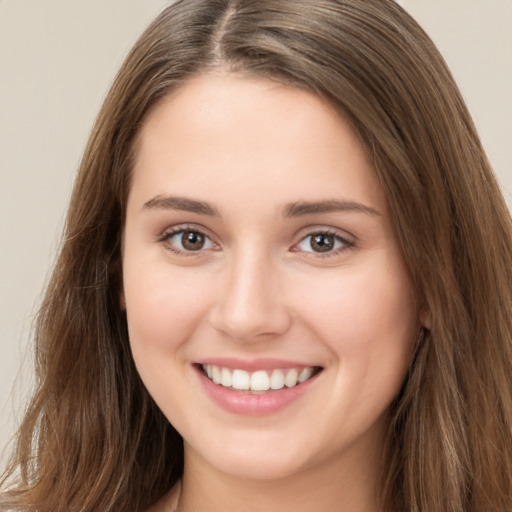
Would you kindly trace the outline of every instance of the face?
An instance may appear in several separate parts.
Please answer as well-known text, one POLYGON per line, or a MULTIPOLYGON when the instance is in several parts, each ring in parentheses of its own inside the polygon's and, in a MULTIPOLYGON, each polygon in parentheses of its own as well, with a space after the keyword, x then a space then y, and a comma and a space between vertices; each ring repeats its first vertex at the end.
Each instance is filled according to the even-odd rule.
POLYGON ((141 129, 127 211, 123 243, 123 292, 133 357, 146 387, 166 416, 184 438, 186 456, 224 472, 254 478, 281 477, 343 460, 375 462, 386 426, 386 411, 403 382, 418 324, 409 277, 389 217, 387 202, 363 147, 349 124, 315 95, 268 81, 227 75, 206 75, 194 78, 160 103, 150 114, 141 129))

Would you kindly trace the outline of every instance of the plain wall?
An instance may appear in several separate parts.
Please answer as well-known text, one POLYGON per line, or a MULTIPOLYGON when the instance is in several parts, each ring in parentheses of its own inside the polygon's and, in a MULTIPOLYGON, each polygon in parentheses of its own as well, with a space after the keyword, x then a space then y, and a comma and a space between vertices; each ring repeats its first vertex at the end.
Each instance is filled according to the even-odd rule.
MULTIPOLYGON (((34 314, 58 247, 59 236, 74 176, 90 129, 103 98, 125 54, 149 21, 168 3, 163 0, 0 0, 0 389, 0 449, 5 446, 20 417, 32 379, 30 329, 34 314)), ((420 23, 436 42, 451 68, 467 101, 508 201, 512 206, 512 0, 405 0, 400 2, 420 23)))

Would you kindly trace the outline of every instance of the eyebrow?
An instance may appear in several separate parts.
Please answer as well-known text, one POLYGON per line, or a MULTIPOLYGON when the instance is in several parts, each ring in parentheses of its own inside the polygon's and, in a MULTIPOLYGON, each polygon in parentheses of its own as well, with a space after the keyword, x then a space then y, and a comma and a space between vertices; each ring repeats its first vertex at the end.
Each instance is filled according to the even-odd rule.
POLYGON ((286 206, 284 212, 285 217, 298 217, 312 214, 336 212, 352 212, 363 213, 372 216, 380 216, 381 214, 373 208, 358 202, 333 199, 315 202, 300 201, 292 203, 286 206))
POLYGON ((207 202, 195 200, 189 198, 158 195, 143 204, 143 209, 165 209, 178 210, 210 216, 220 217, 218 210, 207 202))
MULTIPOLYGON (((372 216, 380 216, 381 214, 373 208, 358 202, 351 201, 330 199, 331 200, 313 201, 315 202, 303 201, 294 202, 284 206, 284 217, 291 218, 314 214, 336 212, 353 212, 366 214, 372 216)), ((158 195, 143 204, 143 209, 164 209, 177 210, 217 217, 221 216, 217 208, 206 202, 183 197, 167 196, 158 195)))

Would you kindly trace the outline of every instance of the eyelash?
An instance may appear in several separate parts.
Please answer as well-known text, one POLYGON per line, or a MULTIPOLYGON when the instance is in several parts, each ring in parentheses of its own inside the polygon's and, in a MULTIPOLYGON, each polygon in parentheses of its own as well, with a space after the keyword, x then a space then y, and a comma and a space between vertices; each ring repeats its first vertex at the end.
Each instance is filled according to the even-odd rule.
POLYGON ((304 253, 314 254, 314 258, 328 258, 337 256, 354 248, 354 242, 342 236, 338 232, 328 229, 321 229, 308 233, 306 236, 302 237, 300 241, 293 246, 292 250, 298 252, 300 250, 294 249, 309 238, 310 240, 309 244, 311 244, 312 238, 316 236, 326 236, 333 237, 335 241, 341 244, 341 247, 327 251, 325 253, 313 251, 301 251, 304 253))
MULTIPOLYGON (((350 250, 354 247, 355 243, 342 236, 338 232, 328 229, 313 231, 302 237, 298 243, 294 244, 290 250, 293 252, 301 252, 307 254, 313 254, 315 258, 329 258, 340 254, 350 250), (333 250, 329 250, 324 253, 315 251, 300 251, 297 247, 308 239, 312 239, 315 236, 326 236, 333 237, 336 242, 343 245, 333 250)), ((166 249, 180 256, 191 257, 200 255, 205 249, 201 248, 197 250, 186 250, 178 249, 169 242, 173 237, 180 234, 182 235, 186 232, 194 233, 203 237, 216 247, 218 246, 204 231, 192 226, 180 226, 165 232, 158 240, 158 242, 166 244, 166 249)))
POLYGON ((170 229, 163 234, 157 241, 166 244, 166 249, 180 256, 191 257, 195 256, 196 258, 205 249, 201 248, 196 251, 190 250, 186 250, 178 249, 171 244, 170 242, 173 237, 179 234, 183 234, 188 231, 191 233, 195 233, 201 236, 206 240, 209 240, 213 245, 217 246, 205 232, 195 227, 186 225, 170 229))

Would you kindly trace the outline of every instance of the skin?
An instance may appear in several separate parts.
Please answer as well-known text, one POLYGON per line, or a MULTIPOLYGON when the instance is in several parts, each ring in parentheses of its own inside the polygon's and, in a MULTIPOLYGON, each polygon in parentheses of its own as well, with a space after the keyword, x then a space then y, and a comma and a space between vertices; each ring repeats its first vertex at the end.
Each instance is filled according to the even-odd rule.
MULTIPOLYGON (((151 111, 140 131, 123 241, 123 292, 133 356, 143 381, 161 409, 185 440, 185 467, 179 512, 240 510, 249 511, 378 511, 376 492, 389 405, 398 392, 404 378, 419 325, 410 279, 390 220, 388 205, 364 148, 347 121, 313 94, 265 80, 220 73, 198 76, 175 91, 151 111), (297 361, 324 368, 304 394, 279 412, 259 417, 241 415, 221 409, 205 392, 193 363, 208 357, 235 357, 247 360, 266 357, 297 361), (186 227, 203 233, 208 237, 202 250, 185 251, 180 233, 169 236, 170 231, 186 227), (289 215, 290 205, 325 201, 345 202, 343 209, 289 215), (188 212, 157 199, 170 196, 207 202, 215 212, 188 212), (311 243, 311 233, 327 232, 336 247, 320 254, 311 243)), ((166 497, 152 510, 167 510, 177 493, 166 497)))

